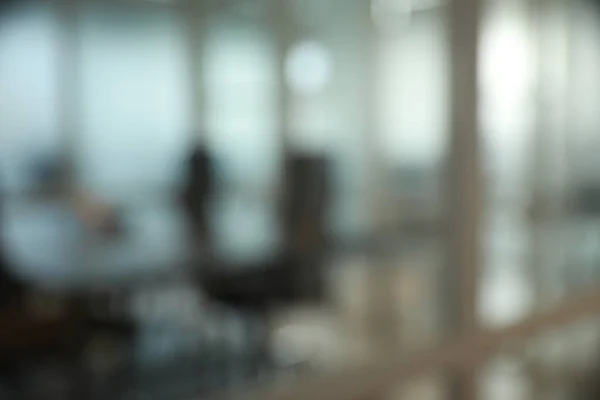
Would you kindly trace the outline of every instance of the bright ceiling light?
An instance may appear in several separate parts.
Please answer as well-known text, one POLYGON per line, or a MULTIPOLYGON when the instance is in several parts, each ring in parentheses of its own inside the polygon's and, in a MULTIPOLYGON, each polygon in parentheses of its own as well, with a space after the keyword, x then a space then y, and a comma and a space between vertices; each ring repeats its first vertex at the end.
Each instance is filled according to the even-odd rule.
POLYGON ((312 41, 305 41, 299 43, 292 48, 287 57, 285 67, 286 78, 293 91, 299 94, 308 95, 316 94, 323 91, 330 81, 333 74, 333 58, 329 50, 320 43, 312 41))

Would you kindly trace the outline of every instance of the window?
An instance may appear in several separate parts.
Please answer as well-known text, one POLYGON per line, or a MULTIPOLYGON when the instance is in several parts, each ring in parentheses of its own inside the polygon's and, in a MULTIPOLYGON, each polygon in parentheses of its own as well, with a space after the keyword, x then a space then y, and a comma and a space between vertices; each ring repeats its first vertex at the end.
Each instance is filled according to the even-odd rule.
POLYGON ((205 40, 203 52, 203 78, 205 83, 206 113, 205 126, 208 145, 217 158, 221 181, 233 188, 252 186, 259 187, 263 190, 273 186, 277 182, 281 153, 279 135, 277 131, 277 115, 276 58, 274 37, 260 22, 235 15, 224 14, 210 21, 209 33, 205 40))
POLYGON ((58 85, 58 35, 55 14, 47 7, 36 5, 21 8, 9 15, 2 15, 4 18, 0 24, 0 188, 14 193, 33 188, 40 176, 42 164, 55 156, 60 147, 58 85))
POLYGON ((107 194, 120 196, 132 192, 169 188, 176 182, 185 156, 184 151, 189 139, 187 78, 182 23, 179 16, 167 9, 129 4, 92 3, 84 6, 81 22, 82 127, 78 157, 80 171, 84 185, 107 194))

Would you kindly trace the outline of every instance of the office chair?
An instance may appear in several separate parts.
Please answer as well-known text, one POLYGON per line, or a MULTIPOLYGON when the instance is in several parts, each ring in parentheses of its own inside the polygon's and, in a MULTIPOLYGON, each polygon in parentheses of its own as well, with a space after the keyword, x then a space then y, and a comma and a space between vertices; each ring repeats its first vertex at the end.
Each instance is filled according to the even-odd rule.
POLYGON ((296 154, 289 157, 286 167, 286 180, 280 213, 284 237, 283 246, 278 253, 254 265, 238 265, 228 269, 217 257, 208 261, 208 266, 202 269, 200 279, 201 285, 210 298, 238 309, 263 313, 274 307, 300 301, 311 301, 320 299, 323 294, 321 271, 327 243, 325 223, 328 199, 329 181, 327 162, 323 157, 296 154))
MULTIPOLYGON (((196 276, 199 287, 209 300, 215 303, 254 317, 257 324, 259 333, 256 346, 255 365, 250 367, 270 366, 272 362, 269 347, 268 317, 271 310, 298 303, 319 301, 323 296, 322 267, 325 253, 326 235, 325 221, 329 195, 329 172, 326 158, 317 156, 292 154, 285 163, 285 177, 284 192, 278 212, 284 238, 282 248, 275 254, 259 262, 247 265, 229 265, 217 256, 205 259, 196 276)), ((211 195, 212 181, 207 183, 198 183, 197 187, 204 188, 195 192, 207 197, 196 200, 196 205, 201 205, 195 212, 200 214, 209 212, 206 206, 211 195)), ((202 221, 208 221, 208 215, 191 214, 202 221)), ((210 164, 202 162, 204 171, 211 171, 210 164)), ((197 224, 203 229, 208 225, 197 224)))

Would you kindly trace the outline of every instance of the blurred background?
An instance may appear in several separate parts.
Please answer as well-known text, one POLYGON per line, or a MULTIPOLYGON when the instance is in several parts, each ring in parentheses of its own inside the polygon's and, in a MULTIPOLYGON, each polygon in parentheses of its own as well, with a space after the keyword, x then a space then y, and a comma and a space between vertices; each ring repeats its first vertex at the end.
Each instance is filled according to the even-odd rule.
MULTIPOLYGON (((0 8, 0 399, 186 399, 337 370, 394 352, 407 357, 436 346, 455 334, 464 292, 473 294, 473 317, 484 330, 513 325, 600 284, 600 72, 600 3, 595 0, 479 0, 479 13, 465 11, 448 0, 4 0, 0 8), (465 228, 478 267, 469 289, 458 285, 470 256, 452 251, 465 228), (463 18, 476 34, 464 44, 450 32, 463 18), (466 98, 467 116, 477 126, 461 134, 461 101, 466 98), (462 76, 455 66, 472 55, 474 69, 462 76), (454 208, 462 200, 473 207, 454 208)), ((478 399, 584 399, 600 370, 600 324, 590 321, 558 329, 498 354, 476 373, 478 399)), ((456 399, 450 372, 433 375, 380 396, 392 399, 456 399)))

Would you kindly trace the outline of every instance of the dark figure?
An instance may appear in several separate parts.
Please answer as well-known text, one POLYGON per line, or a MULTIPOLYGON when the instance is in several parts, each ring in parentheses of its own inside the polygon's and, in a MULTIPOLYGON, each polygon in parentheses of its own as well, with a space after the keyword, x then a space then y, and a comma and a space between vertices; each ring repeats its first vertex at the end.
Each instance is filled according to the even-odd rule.
POLYGON ((206 149, 198 145, 192 152, 186 167, 186 176, 183 189, 182 200, 184 210, 191 223, 194 232, 200 240, 209 240, 208 208, 210 199, 214 191, 214 184, 213 163, 206 149))
MULTIPOLYGON (((0 310, 10 306, 20 306, 23 300, 25 293, 25 285, 10 273, 8 265, 8 261, 5 249, 4 239, 1 234, 2 230, 0 228, 0 310)), ((3 197, 1 192, 0 194, 0 227, 2 227, 3 221, 3 197)))

